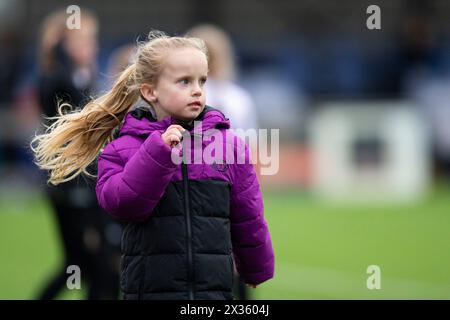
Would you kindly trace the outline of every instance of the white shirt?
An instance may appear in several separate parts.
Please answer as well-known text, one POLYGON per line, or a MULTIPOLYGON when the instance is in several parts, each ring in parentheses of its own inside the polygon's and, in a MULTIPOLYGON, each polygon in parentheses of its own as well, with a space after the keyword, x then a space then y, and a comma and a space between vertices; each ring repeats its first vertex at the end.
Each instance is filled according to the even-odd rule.
POLYGON ((246 130, 251 128, 256 129, 258 128, 258 122, 255 105, 252 98, 244 89, 233 83, 228 81, 217 81, 209 78, 205 85, 206 89, 206 104, 219 110, 224 113, 225 117, 229 118, 231 123, 231 128, 236 129, 242 129, 246 130))

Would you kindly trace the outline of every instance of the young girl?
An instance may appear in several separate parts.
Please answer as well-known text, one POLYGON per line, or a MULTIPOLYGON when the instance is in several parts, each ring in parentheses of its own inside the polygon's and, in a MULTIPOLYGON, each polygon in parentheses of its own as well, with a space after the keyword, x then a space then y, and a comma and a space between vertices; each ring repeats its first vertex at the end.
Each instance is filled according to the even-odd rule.
POLYGON ((56 184, 73 178, 81 173, 88 173, 86 169, 104 147, 98 161, 97 197, 101 206, 113 216, 129 222, 123 233, 121 289, 124 299, 233 299, 232 288, 234 262, 240 275, 249 286, 254 287, 274 276, 274 256, 270 236, 264 216, 260 189, 247 147, 243 148, 236 147, 232 139, 227 139, 230 122, 220 111, 205 105, 204 85, 208 74, 207 50, 203 40, 186 37, 169 37, 160 32, 152 31, 147 42, 139 45, 136 62, 123 71, 109 92, 88 104, 80 111, 64 114, 60 106, 60 116, 44 135, 37 136, 34 141, 37 164, 50 171, 49 182, 56 184), (188 161, 187 156, 195 153, 194 147, 204 149, 215 140, 185 145, 186 139, 215 128, 223 135, 223 148, 233 147, 235 158, 244 157, 246 161, 242 164, 233 163, 211 164, 188 161), (172 153, 182 145, 183 162, 179 165, 173 159, 172 153), (148 103, 148 107, 129 110, 141 98, 148 103), (112 140, 115 127, 121 124, 117 139, 112 140))

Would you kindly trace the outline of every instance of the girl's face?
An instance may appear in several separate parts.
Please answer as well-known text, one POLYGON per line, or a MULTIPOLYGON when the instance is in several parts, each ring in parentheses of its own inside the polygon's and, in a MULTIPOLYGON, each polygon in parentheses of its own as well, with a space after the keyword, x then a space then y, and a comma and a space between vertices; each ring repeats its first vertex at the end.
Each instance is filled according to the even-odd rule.
POLYGON ((163 70, 155 86, 146 84, 142 85, 141 92, 146 99, 151 102, 154 107, 159 120, 168 115, 183 121, 190 121, 194 119, 203 111, 205 104, 205 92, 204 85, 206 81, 208 72, 208 66, 205 54, 199 50, 194 48, 181 48, 183 49, 170 50, 165 59, 163 70))

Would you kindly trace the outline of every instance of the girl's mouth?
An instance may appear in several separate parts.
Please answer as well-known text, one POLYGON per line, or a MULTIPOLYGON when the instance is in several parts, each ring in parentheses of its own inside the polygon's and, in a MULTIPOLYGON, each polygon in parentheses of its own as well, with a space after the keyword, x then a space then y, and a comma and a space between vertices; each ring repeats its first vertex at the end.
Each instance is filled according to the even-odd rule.
POLYGON ((201 107, 202 106, 201 102, 197 101, 195 102, 191 102, 193 103, 188 104, 188 106, 196 106, 201 107))

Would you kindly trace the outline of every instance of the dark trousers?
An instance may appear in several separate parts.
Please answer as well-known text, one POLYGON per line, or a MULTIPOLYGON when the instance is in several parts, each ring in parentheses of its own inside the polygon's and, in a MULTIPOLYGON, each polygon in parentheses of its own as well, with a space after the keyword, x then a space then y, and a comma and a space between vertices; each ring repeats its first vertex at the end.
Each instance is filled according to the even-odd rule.
POLYGON ((39 299, 54 299, 66 285, 67 280, 72 273, 67 273, 67 267, 74 264, 80 268, 82 285, 88 284, 87 299, 115 299, 119 298, 120 240, 121 226, 98 207, 95 199, 89 198, 95 190, 89 189, 85 196, 80 198, 78 204, 71 196, 80 191, 70 186, 60 187, 50 187, 48 191, 49 199, 52 206, 61 240, 64 257, 63 263, 39 294, 39 299), (116 231, 111 234, 111 230, 116 231))

